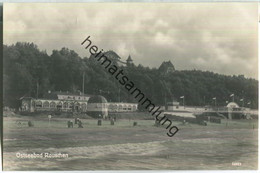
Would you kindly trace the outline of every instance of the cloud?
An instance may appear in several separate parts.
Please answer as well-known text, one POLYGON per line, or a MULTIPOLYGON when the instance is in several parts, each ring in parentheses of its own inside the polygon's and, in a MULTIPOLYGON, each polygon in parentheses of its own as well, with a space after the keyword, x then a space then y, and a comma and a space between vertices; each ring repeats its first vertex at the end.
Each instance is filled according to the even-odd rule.
POLYGON ((92 40, 100 49, 109 50, 114 50, 125 60, 130 53, 136 65, 140 63, 145 66, 158 67, 164 61, 171 60, 177 70, 192 69, 208 70, 223 74, 234 75, 243 74, 248 77, 257 78, 258 61, 257 56, 257 24, 258 20, 257 3, 106 3, 60 4, 48 3, 44 4, 36 3, 32 4, 28 3, 12 3, 8 4, 4 4, 4 44, 12 44, 18 41, 34 42, 38 45, 40 49, 45 49, 50 54, 53 49, 59 49, 62 47, 67 47, 76 51, 82 57, 90 55, 79 45, 89 34, 92 40))

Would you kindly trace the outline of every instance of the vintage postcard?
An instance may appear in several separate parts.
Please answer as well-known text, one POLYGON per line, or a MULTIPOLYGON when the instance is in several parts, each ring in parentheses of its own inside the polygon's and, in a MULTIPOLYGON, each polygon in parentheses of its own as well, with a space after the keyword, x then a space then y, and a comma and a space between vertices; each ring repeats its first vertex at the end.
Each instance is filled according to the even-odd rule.
POLYGON ((2 158, 4 171, 77 171, 104 170, 247 170, 258 170, 258 2, 220 2, 212 3, 136 2, 111 2, 93 3, 3 3, 3 115, 2 158))

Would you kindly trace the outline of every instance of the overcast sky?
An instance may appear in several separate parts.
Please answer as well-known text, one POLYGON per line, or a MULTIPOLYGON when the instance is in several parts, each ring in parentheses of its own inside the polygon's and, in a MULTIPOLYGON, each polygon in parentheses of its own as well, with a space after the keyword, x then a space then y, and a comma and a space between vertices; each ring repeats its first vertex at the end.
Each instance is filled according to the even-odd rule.
POLYGON ((38 3, 32 4, 11 4, 4 4, 4 44, 10 45, 18 41, 27 42, 34 42, 42 50, 47 50, 48 54, 51 54, 53 49, 60 49, 64 47, 74 50, 82 57, 89 57, 89 53, 80 44, 88 35, 94 44, 105 50, 114 50, 124 61, 130 54, 135 64, 140 64, 151 67, 157 67, 164 61, 171 60, 177 70, 190 70, 195 69, 212 71, 218 73, 232 75, 244 74, 247 77, 257 78, 258 61, 257 52, 257 26, 258 20, 257 3, 112 3, 56 4, 42 4, 38 3))

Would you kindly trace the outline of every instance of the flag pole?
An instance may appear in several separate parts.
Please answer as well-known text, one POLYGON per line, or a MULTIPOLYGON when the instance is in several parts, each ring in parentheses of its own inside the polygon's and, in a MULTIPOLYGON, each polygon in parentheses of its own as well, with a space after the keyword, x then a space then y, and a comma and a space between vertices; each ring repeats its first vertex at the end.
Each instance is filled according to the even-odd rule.
POLYGON ((183 95, 183 104, 185 110, 185 100, 184 102, 185 97, 183 95))
POLYGON ((83 72, 83 77, 82 86, 82 90, 84 96, 84 82, 85 76, 85 72, 83 72))

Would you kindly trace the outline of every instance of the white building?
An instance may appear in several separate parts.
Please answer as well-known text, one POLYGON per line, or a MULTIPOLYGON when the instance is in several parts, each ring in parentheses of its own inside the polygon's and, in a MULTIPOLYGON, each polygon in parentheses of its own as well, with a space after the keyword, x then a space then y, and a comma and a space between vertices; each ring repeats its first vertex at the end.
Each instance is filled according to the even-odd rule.
MULTIPOLYGON (((94 109, 93 105, 88 106, 88 102, 91 96, 91 95, 82 94, 81 92, 72 93, 66 92, 49 92, 43 96, 45 97, 43 98, 37 99, 30 97, 25 97, 21 98, 22 103, 21 104, 21 109, 19 109, 23 112, 27 112, 48 111, 72 112, 87 112, 89 108, 94 109)), ((108 112, 132 112, 137 111, 138 105, 139 104, 133 103, 129 103, 109 102, 111 103, 106 102, 104 106, 101 108, 104 108, 108 110, 108 112)))

